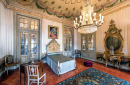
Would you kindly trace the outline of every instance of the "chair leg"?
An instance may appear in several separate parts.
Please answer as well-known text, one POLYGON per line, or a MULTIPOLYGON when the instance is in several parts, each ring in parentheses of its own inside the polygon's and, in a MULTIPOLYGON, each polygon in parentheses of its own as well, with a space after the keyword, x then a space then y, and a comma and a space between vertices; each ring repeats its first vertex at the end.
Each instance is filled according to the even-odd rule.
POLYGON ((38 84, 36 85, 39 85, 39 78, 38 80, 38 84))
MULTIPOLYGON (((28 85, 29 85, 29 81, 30 82, 28 78, 28 85)), ((25 82, 25 81, 24 80, 24 82, 25 82)))
POLYGON ((19 71, 20 69, 20 62, 19 64, 19 71))
POLYGON ((7 76, 8 74, 8 66, 7 68, 7 76))
POLYGON ((46 72, 44 78, 44 83, 46 83, 46 72))

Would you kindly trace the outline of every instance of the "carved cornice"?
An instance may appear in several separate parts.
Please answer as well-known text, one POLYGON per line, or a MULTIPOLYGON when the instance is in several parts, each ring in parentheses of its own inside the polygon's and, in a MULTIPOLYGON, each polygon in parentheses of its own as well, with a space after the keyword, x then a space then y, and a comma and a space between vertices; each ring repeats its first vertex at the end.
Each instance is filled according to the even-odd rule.
POLYGON ((105 10, 101 12, 99 12, 105 16, 113 13, 121 10, 125 8, 130 7, 130 1, 128 0, 126 1, 125 1, 117 5, 112 7, 107 10, 105 10))
MULTIPOLYGON (((17 12, 24 13, 28 14, 29 15, 38 17, 47 19, 58 22, 62 23, 69 26, 73 26, 73 22, 63 18, 58 18, 54 16, 51 16, 46 14, 40 13, 33 11, 20 7, 12 5, 7 3, 6 0, 1 0, 1 1, 6 8, 11 9, 17 12)), ((125 8, 130 7, 130 1, 128 0, 126 1, 125 1, 108 9, 101 12, 100 13, 105 16, 113 13, 117 11, 121 10, 125 8)))
POLYGON ((7 8, 8 5, 6 1, 5 0, 1 0, 2 4, 7 8))
POLYGON ((61 23, 62 23, 68 26, 73 26, 73 22, 63 18, 58 18, 54 16, 51 16, 46 14, 40 13, 33 11, 20 7, 9 4, 6 4, 8 3, 4 0, 1 0, 1 1, 6 8, 13 10, 17 12, 24 13, 29 15, 34 16, 41 18, 47 19, 61 23))

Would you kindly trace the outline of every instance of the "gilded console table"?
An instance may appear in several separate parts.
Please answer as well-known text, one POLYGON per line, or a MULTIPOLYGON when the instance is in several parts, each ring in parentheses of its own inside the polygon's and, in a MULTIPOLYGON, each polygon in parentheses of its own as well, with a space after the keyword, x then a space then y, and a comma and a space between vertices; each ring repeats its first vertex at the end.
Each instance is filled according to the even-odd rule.
MULTIPOLYGON (((106 55, 106 57, 104 58, 106 61, 106 67, 108 63, 108 60, 112 61, 113 62, 114 62, 114 60, 118 61, 116 62, 117 68, 120 68, 121 67, 120 64, 122 61, 128 61, 130 65, 130 56, 126 55, 106 55)), ((113 64, 114 64, 115 63, 113 63, 113 64)))
POLYGON ((24 75, 24 85, 26 85, 27 72, 26 66, 31 65, 38 65, 38 67, 42 67, 42 73, 43 71, 43 61, 38 60, 33 63, 30 62, 26 63, 20 65, 20 84, 21 82, 21 73, 25 74, 24 75))

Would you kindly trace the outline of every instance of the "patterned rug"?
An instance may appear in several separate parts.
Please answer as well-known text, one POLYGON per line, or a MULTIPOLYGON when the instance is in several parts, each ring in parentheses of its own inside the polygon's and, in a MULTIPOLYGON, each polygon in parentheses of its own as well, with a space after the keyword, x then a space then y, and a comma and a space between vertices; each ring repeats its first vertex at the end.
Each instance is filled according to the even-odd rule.
POLYGON ((76 75, 61 82, 55 85, 130 85, 130 82, 127 81, 116 77, 111 75, 95 69, 94 68, 90 68, 76 75))

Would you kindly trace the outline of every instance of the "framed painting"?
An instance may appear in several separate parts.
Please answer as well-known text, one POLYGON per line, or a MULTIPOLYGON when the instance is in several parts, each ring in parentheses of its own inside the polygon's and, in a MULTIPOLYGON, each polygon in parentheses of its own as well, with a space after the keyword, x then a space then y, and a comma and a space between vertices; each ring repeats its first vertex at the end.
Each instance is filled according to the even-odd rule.
POLYGON ((50 25, 48 27, 48 38, 51 39, 58 39, 59 31, 59 27, 50 25))

